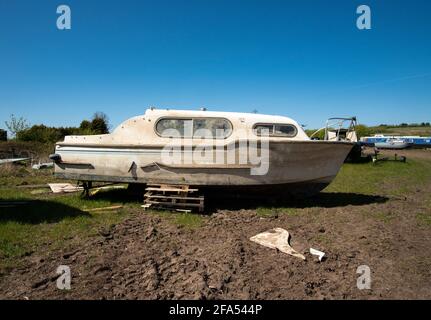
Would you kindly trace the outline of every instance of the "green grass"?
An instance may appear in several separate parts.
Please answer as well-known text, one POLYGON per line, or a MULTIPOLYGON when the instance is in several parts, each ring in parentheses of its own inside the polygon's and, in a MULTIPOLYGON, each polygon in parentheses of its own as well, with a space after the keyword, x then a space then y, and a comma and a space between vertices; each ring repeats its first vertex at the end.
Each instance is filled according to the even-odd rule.
POLYGON ((181 213, 179 214, 175 214, 174 222, 177 224, 187 228, 194 229, 200 227, 203 223, 205 218, 201 215, 192 213, 181 213))
POLYGON ((31 168, 18 165, 13 165, 7 164, 2 166, 0 172, 0 187, 12 187, 24 185, 29 185, 42 184, 53 180, 52 170, 44 170, 36 171, 31 169, 31 168))
POLYGON ((179 213, 170 211, 162 210, 149 210, 148 213, 157 215, 167 220, 176 225, 181 226, 188 229, 196 229, 203 225, 205 220, 205 216, 201 214, 191 213, 179 213))
POLYGON ((104 191, 89 199, 81 198, 79 193, 58 196, 39 194, 31 194, 31 189, 0 188, 0 201, 24 201, 28 203, 12 207, 0 207, 0 270, 17 265, 21 257, 41 249, 48 250, 66 247, 67 242, 74 238, 79 239, 95 236, 100 228, 121 222, 127 216, 129 207, 136 207, 140 204, 124 198, 121 192, 126 190, 104 191), (111 211, 86 212, 86 209, 112 206, 115 205, 123 205, 122 209, 111 211))
POLYGON ((299 210, 295 208, 283 207, 260 207, 256 209, 256 211, 257 215, 263 217, 269 217, 271 216, 282 215, 282 214, 290 216, 294 216, 299 214, 299 210))
POLYGON ((325 189, 325 192, 340 192, 370 194, 381 194, 387 192, 394 195, 400 195, 414 191, 415 188, 428 182, 431 178, 431 162, 424 160, 412 160, 408 159, 406 163, 395 161, 382 161, 375 164, 371 163, 355 164, 344 164, 339 173, 332 183, 325 189))
MULTIPOLYGON (((101 191, 88 199, 80 197, 80 193, 57 195, 45 193, 43 189, 18 188, 17 185, 34 184, 39 184, 56 181, 49 170, 34 172, 18 167, 13 169, 8 173, 9 168, 0 173, 0 201, 23 201, 27 203, 11 207, 0 207, 0 270, 18 265, 22 257, 41 250, 53 250, 57 248, 67 248, 76 239, 83 239, 97 235, 100 229, 121 222, 133 209, 140 208, 141 202, 128 196, 127 191, 119 189, 107 191, 101 191), (122 204, 121 210, 92 211, 86 211, 93 208, 108 207, 122 204), (23 173, 18 172, 26 170, 27 174, 23 173)), ((155 212, 175 224, 190 229, 194 229, 200 227, 204 221, 204 216, 190 213, 174 213, 166 212, 155 212)))
POLYGON ((390 134, 397 135, 412 135, 427 136, 431 136, 431 127, 423 127, 420 126, 416 127, 387 127, 385 133, 385 134, 390 135, 390 134))

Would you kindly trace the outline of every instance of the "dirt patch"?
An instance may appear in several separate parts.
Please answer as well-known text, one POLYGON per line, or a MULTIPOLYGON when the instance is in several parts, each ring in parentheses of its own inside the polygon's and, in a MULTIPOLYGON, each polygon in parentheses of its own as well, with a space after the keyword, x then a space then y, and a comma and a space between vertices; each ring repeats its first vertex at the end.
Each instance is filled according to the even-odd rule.
MULTIPOLYGON (((410 148, 409 149, 395 150, 381 149, 379 150, 379 154, 383 157, 388 156, 386 157, 391 157, 393 158, 395 154, 398 156, 403 156, 407 157, 407 160, 411 158, 412 159, 424 159, 426 160, 431 159, 431 149, 427 148, 428 149, 410 148)), ((366 148, 364 153, 372 155, 374 154, 374 148, 366 148)))
POLYGON ((203 227, 193 230, 175 226, 154 214, 136 213, 123 223, 106 230, 102 230, 97 238, 64 251, 54 252, 45 256, 30 256, 25 267, 13 271, 2 279, 0 286, 1 298, 25 298, 136 299, 284 299, 331 298, 335 299, 354 298, 430 298, 431 294, 430 232, 411 223, 410 201, 393 200, 383 204, 372 204, 358 207, 348 206, 341 208, 305 208, 300 216, 282 216, 258 217, 254 210, 220 211, 206 219, 203 227), (277 251, 262 247, 250 241, 249 237, 273 227, 283 227, 293 234, 292 245, 308 257, 305 262, 277 251), (66 292, 56 289, 56 268, 61 264, 70 266, 72 273, 72 290, 66 292), (357 267, 364 264, 370 266, 372 273, 372 289, 360 291, 356 288, 357 267), (397 223, 390 225, 378 219, 373 219, 373 214, 384 210, 397 218, 397 223), (307 252, 310 246, 327 252, 327 259, 320 263, 307 252))

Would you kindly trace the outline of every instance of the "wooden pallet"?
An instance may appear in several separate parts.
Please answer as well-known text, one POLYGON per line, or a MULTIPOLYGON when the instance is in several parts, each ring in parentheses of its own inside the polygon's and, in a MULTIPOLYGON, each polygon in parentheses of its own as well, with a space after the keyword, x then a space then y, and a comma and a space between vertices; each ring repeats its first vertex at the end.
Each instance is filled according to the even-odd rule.
POLYGON ((204 196, 197 195, 198 189, 193 189, 186 185, 147 185, 144 196, 144 203, 143 208, 149 208, 172 209, 183 212, 189 212, 194 209, 196 209, 200 212, 204 212, 204 196))

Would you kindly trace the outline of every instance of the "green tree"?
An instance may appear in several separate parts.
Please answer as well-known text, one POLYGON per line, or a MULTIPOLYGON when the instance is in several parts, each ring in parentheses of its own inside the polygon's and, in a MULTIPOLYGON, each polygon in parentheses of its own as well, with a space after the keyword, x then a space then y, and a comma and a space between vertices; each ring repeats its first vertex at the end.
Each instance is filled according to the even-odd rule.
POLYGON ((14 114, 11 114, 10 119, 9 121, 5 121, 5 124, 7 128, 10 132, 12 136, 12 137, 16 137, 18 133, 29 128, 29 124, 25 118, 21 117, 17 118, 14 114))
POLYGON ((83 120, 81 123, 79 128, 84 131, 86 130, 90 130, 91 128, 91 122, 87 120, 83 120))
POLYGON ((87 120, 83 120, 81 123, 78 131, 77 134, 82 135, 89 135, 94 134, 92 130, 92 126, 91 122, 87 120))
POLYGON ((42 124, 43 125, 35 125, 25 130, 18 132, 17 136, 17 140, 22 141, 36 141, 46 143, 54 143, 62 140, 67 135, 73 135, 81 133, 78 128, 70 127, 48 127, 42 124))
POLYGON ((366 125, 358 124, 355 128, 358 138, 373 135, 374 133, 374 131, 366 125))
POLYGON ((91 122, 91 131, 95 134, 105 134, 109 133, 109 120, 106 114, 102 112, 96 112, 93 116, 93 118, 91 122))

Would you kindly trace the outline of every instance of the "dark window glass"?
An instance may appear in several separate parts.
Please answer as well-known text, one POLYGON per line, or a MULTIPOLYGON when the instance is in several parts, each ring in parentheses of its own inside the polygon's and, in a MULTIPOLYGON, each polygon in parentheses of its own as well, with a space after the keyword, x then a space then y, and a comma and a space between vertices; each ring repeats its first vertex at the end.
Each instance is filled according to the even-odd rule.
POLYGON ((166 118, 157 122, 156 127, 157 133, 164 137, 180 136, 181 137, 191 137, 192 135, 197 138, 226 138, 232 133, 232 125, 228 120, 221 118, 207 118, 185 119, 172 119, 166 118))
POLYGON ((254 127, 254 132, 258 135, 262 135, 265 129, 269 136, 289 137, 293 137, 296 136, 297 132, 297 128, 293 125, 287 124, 256 124, 254 127))
POLYGON ((274 135, 279 136, 283 136, 292 137, 296 135, 296 131, 297 131, 296 127, 292 125, 278 125, 277 123, 274 127, 274 135))

